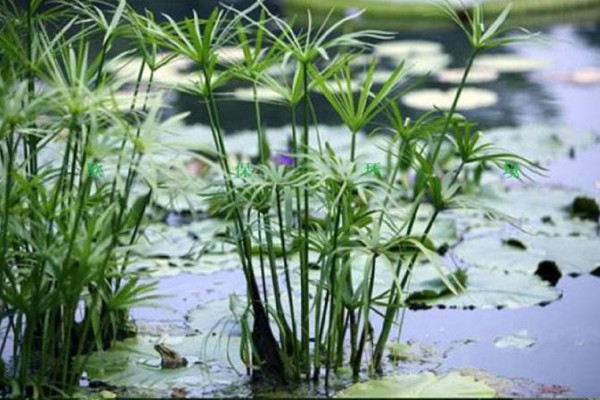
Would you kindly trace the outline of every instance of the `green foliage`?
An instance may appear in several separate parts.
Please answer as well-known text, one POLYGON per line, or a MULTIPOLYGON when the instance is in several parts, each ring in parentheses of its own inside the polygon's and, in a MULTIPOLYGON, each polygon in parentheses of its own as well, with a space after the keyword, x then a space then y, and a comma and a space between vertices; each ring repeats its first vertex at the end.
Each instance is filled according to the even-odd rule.
POLYGON ((412 121, 404 118, 397 101, 404 64, 400 64, 378 90, 374 90, 375 62, 369 68, 359 94, 352 93, 351 57, 390 35, 379 31, 337 32, 358 14, 314 28, 309 12, 307 30, 298 31, 292 24, 272 14, 260 1, 244 11, 215 9, 206 20, 195 15, 178 23, 168 16, 162 25, 149 13, 138 15, 121 0, 108 16, 94 5, 77 1, 69 11, 70 22, 51 39, 42 13, 29 21, 30 29, 10 20, 11 10, 3 9, 0 19, 7 22, 0 33, 0 142, 3 179, 0 186, 0 304, 5 306, 0 321, 15 339, 14 357, 20 361, 6 374, 25 394, 72 393, 91 349, 104 349, 116 339, 130 306, 152 299, 151 285, 143 284, 127 270, 132 248, 143 232, 146 212, 157 190, 170 175, 167 171, 141 169, 142 161, 161 151, 160 135, 184 115, 163 120, 159 107, 150 104, 154 73, 179 56, 193 61, 200 78, 178 88, 198 97, 209 118, 217 170, 222 178, 210 178, 206 195, 211 198, 214 212, 227 217, 233 226, 223 235, 236 249, 248 289, 246 306, 232 308, 242 331, 239 357, 254 374, 284 382, 326 376, 348 362, 357 377, 366 364, 371 372, 379 370, 390 330, 400 310, 416 300, 430 302, 449 295, 459 296, 471 283, 463 271, 446 272, 428 237, 441 210, 459 205, 464 181, 461 174, 467 164, 515 162, 536 173, 540 167, 526 159, 482 142, 474 124, 454 113, 472 63, 480 51, 515 41, 499 37, 508 9, 486 30, 478 7, 466 26, 451 9, 444 10, 465 32, 474 49, 449 112, 433 110, 412 121), (219 118, 219 89, 234 76, 252 83, 259 159, 250 176, 238 177, 232 172, 219 118), (292 165, 276 166, 269 158, 270 148, 262 122, 257 89, 265 86, 280 94, 292 120, 292 165), (104 73, 105 57, 124 58, 130 53, 112 54, 112 42, 122 36, 138 44, 143 58, 129 110, 120 112, 113 94, 124 83, 104 73), (338 154, 317 134, 316 148, 310 140, 318 121, 310 95, 318 89, 348 128, 353 140, 350 154, 338 154), (378 115, 387 115, 387 123, 372 132, 392 132, 379 154, 389 162, 377 174, 363 170, 355 152, 357 132, 368 129, 378 115), (416 298, 406 300, 405 288, 418 259, 428 260, 438 278, 416 298), (88 163, 114 157, 106 178, 92 179, 85 173, 88 163), (417 215, 424 201, 434 206, 421 236, 414 233, 417 215), (219 59, 225 45, 241 47, 244 61, 232 64, 219 59), (270 66, 295 66, 291 80, 279 81, 268 73, 270 66), (390 206, 409 201, 409 213, 400 222, 389 211, 390 206), (89 42, 96 31, 104 36, 99 54, 90 57, 89 42), (382 333, 375 338, 371 322, 374 313, 385 316, 382 333), (389 274, 389 290, 376 294, 374 281, 383 274, 389 274), (145 67, 152 71, 144 94, 138 92, 145 67), (294 265, 298 252, 300 287, 295 287, 294 265), (358 273, 352 265, 357 256, 364 258, 364 266, 358 273), (65 32, 77 23, 82 31, 69 38, 65 32), (257 7, 262 11, 257 22, 248 16, 257 7), (317 269, 318 279, 309 280, 309 269, 317 269), (39 163, 54 151, 54 162, 39 163), (297 107, 302 107, 302 119, 296 120, 297 107), (260 276, 253 266, 259 256, 260 276), (138 99, 142 104, 141 111, 135 111, 138 99))
POLYGON ((2 163, 0 185, 0 253, 0 325, 3 329, 0 344, 0 354, 16 360, 3 374, 3 383, 9 382, 13 395, 30 397, 71 396, 85 366, 86 355, 95 349, 104 349, 119 337, 131 306, 153 298, 153 284, 142 283, 126 269, 130 259, 129 248, 143 232, 145 212, 155 183, 139 179, 137 167, 142 154, 140 146, 133 145, 134 141, 142 142, 161 128, 156 108, 135 114, 121 111, 113 93, 123 84, 105 75, 102 69, 114 39, 124 33, 125 1, 121 1, 108 13, 95 6, 79 2, 57 5, 46 12, 33 12, 41 2, 31 2, 25 19, 12 18, 18 10, 7 7, 0 10, 2 23, 0 46, 0 158, 2 163), (128 160, 120 165, 127 171, 127 179, 122 179, 122 170, 105 170, 106 176, 89 177, 86 171, 90 164, 117 157, 128 160), (100 31, 104 36, 99 54, 91 55, 89 49, 95 31, 100 31), (147 193, 130 202, 131 190, 135 182, 147 193), (53 17, 62 11, 68 18, 67 23, 57 28, 53 17), (66 34, 76 23, 80 25, 77 33, 66 34), (6 346, 9 336, 14 344, 11 348, 6 346))

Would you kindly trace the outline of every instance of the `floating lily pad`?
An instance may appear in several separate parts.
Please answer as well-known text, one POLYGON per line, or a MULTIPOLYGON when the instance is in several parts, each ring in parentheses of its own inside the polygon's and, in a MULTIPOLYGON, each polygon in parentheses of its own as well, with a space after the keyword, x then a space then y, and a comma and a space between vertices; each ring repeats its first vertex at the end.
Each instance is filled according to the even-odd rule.
MULTIPOLYGON (((498 71, 488 68, 474 68, 470 70, 467 79, 467 83, 483 83, 495 81, 500 77, 498 71)), ((464 74, 465 68, 454 68, 444 70, 438 73, 437 77, 440 82, 456 84, 460 83, 464 74)))
MULTIPOLYGON (((552 236, 581 236, 592 237, 596 236, 597 223, 572 216, 570 207, 578 193, 573 191, 554 187, 527 186, 513 187, 498 191, 494 186, 482 186, 478 192, 472 196, 478 203, 516 219, 515 223, 524 231, 531 234, 541 233, 552 236)), ((484 231, 492 232, 500 230, 506 224, 501 221, 491 221, 483 217, 483 212, 472 210, 466 211, 463 210, 457 213, 468 218, 463 220, 459 215, 457 224, 461 227, 466 224, 465 229, 480 234, 484 231)))
POLYGON ((496 70, 501 72, 510 73, 526 72, 544 67, 550 64, 550 61, 546 59, 533 58, 509 54, 495 54, 493 55, 484 55, 479 57, 475 60, 474 67, 485 69, 484 68, 496 70))
POLYGON ((550 161, 569 155, 574 150, 581 150, 592 146, 600 141, 598 135, 590 131, 576 132, 569 128, 561 126, 549 125, 528 125, 516 128, 509 127, 492 129, 484 132, 483 139, 487 142, 492 143, 498 147, 520 155, 533 161, 543 162, 550 161))
MULTIPOLYGON (((256 96, 260 102, 271 102, 269 103, 279 102, 280 103, 284 101, 284 96, 280 93, 272 89, 267 87, 262 87, 260 86, 256 88, 256 96)), ((232 95, 236 100, 254 102, 254 90, 252 87, 236 88, 232 95)))
POLYGON ((454 250, 457 256, 468 264, 488 269, 498 269, 511 273, 523 273, 529 275, 536 271, 539 263, 543 261, 553 261, 564 274, 577 274, 588 273, 600 266, 600 240, 578 237, 548 237, 544 235, 533 236, 524 234, 515 233, 510 236, 472 238, 461 242, 454 250), (521 243, 525 247, 513 246, 509 240, 521 243))
POLYGON ((517 308, 549 303, 558 299, 561 293, 534 275, 518 274, 507 274, 503 271, 477 268, 471 268, 467 270, 467 278, 466 287, 456 295, 449 293, 444 282, 440 279, 439 274, 430 264, 416 266, 410 285, 411 292, 420 292, 426 290, 430 292, 438 292, 440 296, 413 300, 411 306, 416 307, 427 306, 425 307, 435 306, 455 308, 517 308))
MULTIPOLYGON (((168 337, 162 339, 139 335, 135 338, 131 338, 117 343, 107 351, 92 354, 86 366, 86 371, 90 379, 102 381, 115 386, 124 386, 156 390, 156 394, 167 397, 172 387, 184 387, 192 391, 199 391, 208 392, 224 385, 228 385, 238 378, 237 372, 227 365, 226 348, 227 344, 225 340, 215 344, 210 342, 208 348, 203 335, 180 337, 168 337), (153 349, 156 343, 163 343, 172 348, 186 358, 189 362, 187 367, 175 369, 160 369, 160 355, 153 349)), ((241 370, 245 367, 239 363, 235 367, 241 370)), ((232 357, 232 361, 236 362, 236 357, 232 357)), ((231 341, 239 341, 235 337, 231 341)))
POLYGON ((447 54, 442 53, 440 54, 418 54, 405 60, 406 64, 405 66, 407 74, 412 76, 419 75, 423 75, 440 71, 447 67, 452 62, 451 56, 447 54))
POLYGON ((186 256, 191 254, 197 245, 196 241, 192 237, 183 227, 172 227, 162 224, 155 224, 146 228, 144 237, 139 240, 138 244, 134 249, 135 253, 148 257, 156 257, 173 258, 186 256))
POLYGON ((514 334, 499 338, 494 341, 494 345, 499 348, 503 348, 512 347, 523 349, 524 348, 532 347, 538 341, 532 337, 528 334, 527 330, 522 330, 515 334, 514 334))
POLYGON ((463 376, 456 372, 451 372, 446 375, 439 376, 429 372, 417 374, 389 376, 379 379, 374 379, 361 383, 356 384, 338 393, 335 397, 344 398, 442 398, 452 397, 457 398, 474 398, 494 397, 497 393, 487 385, 472 378, 463 376))
MULTIPOLYGON (((337 83, 339 82, 332 80, 328 80, 326 84, 330 91, 335 94, 348 91, 348 87, 345 82, 337 83)), ((357 80, 351 80, 350 83, 350 89, 354 92, 359 92, 362 88, 362 84, 357 80)), ((323 92, 322 88, 318 85, 314 86, 314 91, 318 93, 322 93, 323 92)))
POLYGON ((375 55, 380 57, 401 58, 408 58, 415 55, 442 53, 443 47, 440 43, 436 42, 420 40, 405 40, 403 41, 389 41, 380 43, 375 46, 375 55))
MULTIPOLYGON (((433 89, 423 89, 408 93, 401 100, 408 106, 417 109, 429 109, 436 107, 443 109, 450 109, 456 93, 456 89, 445 90, 433 89)), ((457 106, 457 110, 470 110, 483 107, 489 107, 497 103, 498 99, 497 94, 489 90, 473 88, 465 88, 462 92, 457 106)))
MULTIPOLYGON (((176 58, 154 72, 152 79, 157 83, 164 86, 174 86, 175 84, 188 77, 186 70, 192 66, 191 61, 183 58, 176 58)), ((117 74, 118 77, 125 79, 133 84, 137 79, 142 61, 142 58, 136 57, 135 58, 112 60, 107 63, 107 69, 117 74)), ((149 81, 150 75, 150 69, 146 67, 142 79, 144 81, 149 81)))
POLYGON ((541 384, 531 380, 522 378, 515 378, 511 379, 495 376, 487 372, 481 370, 470 368, 464 368, 457 371, 464 376, 470 376, 479 381, 483 382, 497 391, 497 396, 501 398, 535 398, 548 397, 550 394, 561 397, 571 390, 565 386, 541 384))

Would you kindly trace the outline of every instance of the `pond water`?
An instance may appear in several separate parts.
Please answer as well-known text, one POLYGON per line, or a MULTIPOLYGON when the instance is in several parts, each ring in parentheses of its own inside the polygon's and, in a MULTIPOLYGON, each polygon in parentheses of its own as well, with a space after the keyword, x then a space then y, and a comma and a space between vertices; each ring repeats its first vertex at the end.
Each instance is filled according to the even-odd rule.
MULTIPOLYGON (((441 355, 438 363, 410 366, 415 370, 430 369, 437 371, 468 368, 479 369, 495 376, 515 379, 514 393, 518 395, 596 397, 600 395, 600 317, 600 278, 587 274, 574 277, 565 274, 556 286, 563 297, 547 305, 512 309, 458 310, 437 308, 406 312, 402 340, 434 346, 441 355), (510 347, 502 348, 495 344, 497 339, 521 333, 535 342, 526 348, 510 347)), ((532 60, 543 60, 542 65, 523 72, 502 73, 497 80, 471 85, 494 92, 498 98, 498 104, 461 112, 479 123, 482 129, 530 125, 567 126, 576 134, 589 131, 599 133, 600 117, 598 106, 600 97, 600 24, 557 25, 541 28, 542 37, 536 42, 511 48, 504 52, 532 60), (573 79, 573 73, 589 70, 591 78, 573 79)), ((241 270, 226 270, 207 275, 184 273, 159 278, 158 293, 168 296, 158 302, 165 308, 137 308, 131 311, 142 332, 172 331, 189 332, 187 314, 198 305, 225 298, 232 293, 244 294, 244 283, 241 270)), ((537 178, 534 185, 544 187, 558 185, 587 193, 600 199, 600 145, 596 144, 575 151, 574 157, 564 154, 547 164, 548 176, 537 178)), ((469 50, 459 31, 426 32, 398 34, 398 40, 426 40, 440 43, 445 53, 451 55, 450 68, 461 68, 469 50)), ((230 101, 223 103, 221 111, 225 129, 230 136, 254 126, 254 111, 251 103, 230 101)), ((181 94, 172 99, 173 112, 188 111, 192 113, 187 122, 193 124, 207 124, 207 118, 195 99, 181 94)), ((264 124, 268 127, 283 127, 289 120, 277 106, 267 105, 262 107, 264 124)), ((328 111, 323 98, 315 97, 315 104, 322 125, 338 126, 339 122, 333 113, 328 111)), ((190 13, 188 8, 151 2, 156 8, 176 16, 190 13)), ((451 86, 431 79, 424 85, 429 88, 446 89, 451 86)), ((408 108, 407 116, 417 116, 421 110, 408 108)), ((233 393, 248 395, 248 388, 242 387, 233 393)), ((381 69, 393 67, 390 63, 381 63, 381 69)), ((515 187, 521 184, 513 181, 508 184, 515 187)))

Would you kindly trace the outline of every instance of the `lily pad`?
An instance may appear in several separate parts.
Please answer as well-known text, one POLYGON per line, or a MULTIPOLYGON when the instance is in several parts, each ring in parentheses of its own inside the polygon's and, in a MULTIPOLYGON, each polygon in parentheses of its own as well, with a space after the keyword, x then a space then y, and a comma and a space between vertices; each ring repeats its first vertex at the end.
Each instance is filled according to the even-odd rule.
POLYGON ((528 334, 527 330, 523 330, 514 334, 499 338, 494 341, 494 345, 499 348, 503 348, 512 347, 523 349, 524 348, 532 347, 538 341, 532 337, 528 334))
POLYGON ((543 261, 553 261, 564 274, 571 274, 575 275, 590 272, 600 266, 600 240, 577 237, 549 237, 542 235, 534 236, 515 233, 510 236, 504 235, 492 237, 484 237, 468 239, 458 245, 454 250, 455 254, 466 263, 489 270, 497 269, 511 273, 533 274, 537 269, 539 263, 543 261), (522 243, 525 249, 510 244, 509 239, 522 243))
POLYGON ((338 393, 335 397, 344 398, 444 398, 475 398, 494 397, 497 393, 487 385, 472 378, 463 376, 456 372, 451 372, 446 375, 439 376, 429 372, 424 372, 420 374, 414 374, 390 376, 379 379, 374 379, 361 383, 356 384, 338 393))
MULTIPOLYGON (((500 191, 493 186, 488 185, 481 187, 479 191, 473 195, 476 202, 516 219, 515 223, 524 231, 531 234, 541 233, 552 236, 577 236, 596 237, 597 223, 572 216, 572 203, 579 193, 556 187, 523 186, 508 188, 500 191)), ((483 217, 483 212, 475 210, 461 210, 456 213, 467 218, 457 217, 459 226, 467 225, 464 229, 474 232, 482 233, 481 227, 488 232, 498 231, 506 224, 501 221, 491 221, 483 217)))
POLYGON ((406 60, 406 74, 412 76, 419 75, 423 75, 440 71, 447 67, 452 62, 451 56, 447 54, 442 53, 440 54, 418 54, 407 59, 406 60))
MULTIPOLYGON (((405 104, 410 107, 423 110, 435 107, 448 110, 452 105, 457 89, 444 90, 436 89, 423 89, 408 93, 401 99, 405 104)), ((457 110, 470 110, 483 107, 489 107, 497 103, 498 99, 497 94, 489 90, 474 88, 465 88, 462 92, 457 106, 457 110)))
POLYGON ((197 245, 196 241, 192 237, 186 230, 181 227, 172 227, 162 224, 153 224, 145 230, 145 236, 141 238, 134 250, 136 253, 145 257, 156 257, 173 258, 186 256, 191 254, 197 245))
MULTIPOLYGON (((472 68, 469 73, 467 79, 467 83, 483 83, 495 81, 500 77, 498 71, 488 68, 472 68)), ((463 68, 453 68, 444 70, 438 73, 437 77, 440 82, 458 84, 461 82, 465 69, 463 68)))
POLYGON ((375 55, 380 57, 401 58, 408 58, 415 55, 430 54, 440 54, 443 50, 443 46, 438 42, 419 40, 404 40, 402 41, 389 41, 380 43, 375 46, 375 55))
MULTIPOLYGON (((106 351, 92 354, 86 366, 86 371, 90 380, 103 381, 115 386, 124 386, 156 390, 157 394, 167 397, 172 387, 184 387, 192 391, 209 392, 221 386, 230 384, 239 377, 234 369, 227 366, 226 353, 226 341, 216 345, 210 342, 208 347, 203 335, 160 338, 139 335, 116 344, 106 351), (160 342, 166 344, 188 359, 189 363, 187 367, 175 369, 160 369, 160 356, 154 349, 154 345, 160 342)), ((245 367, 239 361, 235 368, 241 369, 245 367)), ((231 361, 236 362, 236 358, 232 356, 231 361)))
POLYGON ((598 135, 590 131, 576 132, 567 127, 551 125, 526 125, 518 128, 506 127, 492 129, 484 132, 483 139, 487 142, 492 143, 498 147, 520 155, 533 161, 544 162, 551 161, 561 157, 567 156, 574 150, 581 150, 592 146, 600 141, 598 135))
MULTIPOLYGON (((183 58, 176 58, 154 72, 152 79, 157 83, 164 86, 176 86, 174 85, 189 76, 186 70, 192 66, 191 61, 183 58)), ((111 60, 107 65, 107 69, 113 72, 119 77, 127 80, 133 84, 137 79, 142 61, 141 57, 134 57, 127 59, 111 60)), ((142 79, 144 81, 149 81, 150 75, 150 69, 146 67, 142 79)))
POLYGON ((553 288, 546 282, 534 275, 518 274, 507 274, 503 271, 477 268, 471 268, 467 270, 467 283, 465 289, 455 295, 446 290, 446 286, 439 276, 437 271, 429 264, 416 266, 410 285, 411 292, 421 292, 425 290, 440 293, 439 297, 422 298, 413 300, 410 306, 418 308, 434 306, 456 308, 517 308, 549 303, 556 300, 561 296, 561 292, 553 288))
POLYGON ((525 57, 523 56, 508 54, 495 54, 493 55, 484 55, 477 58, 474 64, 475 67, 482 68, 491 69, 506 73, 512 73, 525 72, 542 68, 550 64, 550 60, 538 58, 525 57))
MULTIPOLYGON (((278 102, 280 103, 284 101, 284 96, 280 93, 272 89, 267 87, 262 87, 260 86, 256 88, 256 96, 260 102, 266 102, 273 103, 278 102)), ((252 87, 236 88, 232 95, 236 100, 252 102, 254 101, 254 90, 252 87)))

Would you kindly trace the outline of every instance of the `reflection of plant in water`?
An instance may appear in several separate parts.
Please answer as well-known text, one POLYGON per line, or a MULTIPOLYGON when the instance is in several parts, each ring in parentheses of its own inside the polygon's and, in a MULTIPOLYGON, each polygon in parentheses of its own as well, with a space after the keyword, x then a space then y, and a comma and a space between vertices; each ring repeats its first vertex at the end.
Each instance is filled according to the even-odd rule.
MULTIPOLYGON (((130 245, 135 243, 156 180, 139 168, 141 160, 160 148, 151 141, 161 129, 158 110, 146 106, 153 87, 153 73, 176 56, 186 57, 198 66, 198 79, 179 88, 200 98, 209 120, 221 181, 211 183, 218 212, 232 220, 231 242, 235 243, 247 285, 248 300, 243 312, 236 314, 242 330, 241 356, 254 375, 285 381, 320 378, 323 367, 325 380, 348 360, 356 377, 368 360, 369 371, 380 371, 383 352, 399 309, 406 307, 405 291, 418 256, 426 257, 437 269, 446 291, 457 294, 468 279, 444 272, 428 236, 441 210, 460 205, 461 173, 466 165, 514 163, 535 172, 537 167, 523 158, 481 142, 474 124, 454 113, 468 74, 478 52, 518 40, 498 37, 508 9, 486 30, 478 7, 465 26, 450 7, 443 9, 469 37, 473 50, 449 112, 439 115, 432 111, 413 121, 404 118, 396 100, 412 86, 402 87, 403 63, 375 90, 375 61, 370 64, 359 92, 355 92, 350 62, 373 41, 390 37, 380 31, 361 31, 335 35, 337 29, 357 15, 347 17, 329 27, 325 25, 299 32, 259 3, 244 11, 216 10, 205 21, 195 16, 178 23, 167 16, 164 24, 157 23, 151 14, 137 15, 121 1, 109 23, 99 9, 78 3, 72 21, 51 41, 36 18, 39 34, 10 23, 2 34, 15 35, 14 41, 2 41, 1 120, 3 176, 0 297, 6 311, 2 315, 15 339, 18 360, 12 375, 20 385, 27 385, 34 350, 42 352, 41 366, 33 379, 39 389, 52 385, 68 391, 82 372, 86 354, 94 346, 101 348, 117 337, 117 330, 130 305, 145 297, 148 289, 126 273, 130 245), (250 171, 239 166, 232 172, 223 136, 217 91, 233 77, 248 81, 252 86, 259 160, 250 171), (122 33, 138 42, 143 54, 130 111, 123 115, 111 95, 118 86, 102 70, 113 40, 122 33), (292 121, 290 157, 273 164, 256 90, 264 86, 278 93, 292 121), (349 154, 338 154, 316 133, 316 146, 309 146, 318 115, 310 97, 319 90, 351 133, 349 154), (391 137, 380 153, 386 164, 369 160, 371 168, 361 168, 359 135, 379 114, 386 114, 391 137), (94 189, 84 169, 90 159, 108 160, 103 151, 117 159, 111 181, 94 189), (61 165, 38 168, 37 157, 62 132, 68 132, 61 165), (92 28, 105 32, 101 54, 89 65, 87 45, 92 28), (424 200, 434 207, 423 234, 414 233, 417 214, 424 200), (220 61, 219 50, 235 43, 244 50, 242 62, 220 61), (269 75, 270 66, 294 64, 292 80, 279 80, 269 75), (134 112, 145 67, 152 71, 144 92, 142 112, 134 112), (377 294, 375 280, 382 270, 392 273, 389 289, 377 294), (403 222, 393 218, 388 208, 409 202, 410 210, 403 222), (149 183, 150 192, 130 202, 135 180, 149 183), (64 32, 81 18, 87 28, 68 40, 64 32), (373 331, 373 314, 385 317, 381 332, 373 331), (50 89, 34 97, 36 77, 50 89), (254 243, 258 242, 260 276, 255 272, 254 243), (299 253, 299 286, 295 286, 295 253, 299 253), (21 36, 29 39, 30 51, 18 47, 21 36), (259 6, 263 12, 257 21, 248 15, 259 6), (365 263, 360 275, 351 267, 358 260, 365 263), (86 314, 81 323, 74 317, 80 306, 86 314), (157 61, 160 48, 174 53, 157 61), (29 72, 24 84, 18 68, 29 72), (316 269, 317 279, 311 279, 309 269, 316 269)), ((9 20, 10 10, 3 10, 2 21, 9 20)))

